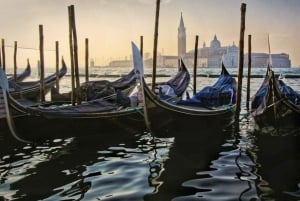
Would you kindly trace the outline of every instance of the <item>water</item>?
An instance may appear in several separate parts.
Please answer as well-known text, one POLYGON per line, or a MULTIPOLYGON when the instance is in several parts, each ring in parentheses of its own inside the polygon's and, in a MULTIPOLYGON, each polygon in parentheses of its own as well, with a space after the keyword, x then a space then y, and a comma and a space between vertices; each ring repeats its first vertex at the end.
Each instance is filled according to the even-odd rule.
MULTIPOLYGON (((150 201, 185 200, 207 200, 211 201, 242 200, 274 200, 283 201, 300 200, 300 152, 298 142, 291 142, 290 146, 286 149, 274 144, 270 147, 259 144, 253 134, 254 130, 253 120, 246 118, 245 104, 246 88, 243 83, 243 102, 239 125, 219 134, 223 138, 207 141, 180 142, 173 138, 154 138, 149 132, 137 133, 122 137, 116 136, 102 138, 99 130, 99 136, 78 138, 60 139, 33 144, 20 144, 2 132, 0 136, 0 200, 13 200, 24 201, 45 200, 50 201, 69 200, 128 200, 133 201, 145 200, 150 201)), ((215 79, 199 77, 197 81, 197 88, 213 83, 215 79)), ((251 83, 251 94, 255 93, 263 78, 252 78, 251 83)), ((299 79, 294 78, 285 80, 299 92, 300 90, 299 79)), ((69 80, 67 78, 61 82, 62 91, 69 91, 69 80)), ((129 69, 119 68, 115 73, 126 73, 129 69)), ((173 69, 166 69, 163 73, 173 74, 173 69)), ((209 69, 213 73, 218 74, 218 69, 209 69)), ((277 69, 282 73, 287 69, 277 69)), ((298 73, 300 69, 292 69, 298 73)), ((258 69, 262 75, 263 70, 258 69)), ((106 69, 96 69, 101 71, 106 69)))

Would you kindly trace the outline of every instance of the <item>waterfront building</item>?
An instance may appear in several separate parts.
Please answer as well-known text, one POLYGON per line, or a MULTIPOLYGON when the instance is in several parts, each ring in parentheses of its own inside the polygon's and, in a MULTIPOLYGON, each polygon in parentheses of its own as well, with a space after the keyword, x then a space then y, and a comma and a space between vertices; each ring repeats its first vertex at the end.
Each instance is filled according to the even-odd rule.
MULTIPOLYGON (((291 62, 289 58, 289 55, 285 53, 282 53, 278 54, 271 54, 271 63, 273 68, 286 68, 291 67, 291 62)), ((252 53, 251 55, 251 59, 252 67, 265 67, 268 65, 269 61, 269 54, 265 53, 252 53)), ((244 59, 244 63, 247 64, 248 62, 248 54, 245 54, 244 59)))
MULTIPOLYGON (((231 68, 237 68, 239 63, 239 49, 234 42, 230 45, 226 46, 222 46, 220 41, 218 39, 216 33, 208 46, 204 40, 202 47, 198 48, 197 61, 197 67, 200 68, 204 67, 209 68, 221 68, 222 61, 226 67, 231 68)), ((167 55, 159 54, 157 57, 157 67, 179 67, 179 60, 182 58, 186 66, 190 67, 194 66, 194 57, 195 51, 193 50, 187 51, 186 44, 187 36, 182 13, 181 13, 179 25, 178 30, 178 55, 167 55)), ((287 68, 291 67, 291 62, 288 53, 281 53, 279 54, 271 54, 272 61, 271 62, 274 68, 280 67, 281 68, 285 67, 287 68)), ((251 53, 252 67, 266 67, 269 61, 269 55, 266 53, 255 53, 251 53)), ((132 61, 124 60, 122 61, 112 61, 109 65, 116 66, 127 66, 133 63, 132 61)), ((152 58, 148 58, 144 60, 145 67, 152 67, 152 58)), ((244 54, 244 66, 248 66, 248 54, 244 54)))

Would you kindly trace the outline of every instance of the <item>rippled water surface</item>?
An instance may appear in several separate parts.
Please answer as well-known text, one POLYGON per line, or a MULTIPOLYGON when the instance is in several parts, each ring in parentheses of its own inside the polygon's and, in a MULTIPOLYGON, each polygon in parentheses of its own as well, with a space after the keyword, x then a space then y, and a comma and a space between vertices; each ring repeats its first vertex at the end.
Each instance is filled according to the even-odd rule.
MULTIPOLYGON (((142 200, 155 201, 180 200, 184 201, 203 200, 215 201, 238 200, 274 200, 283 201, 300 200, 300 157, 299 140, 293 139, 285 142, 273 140, 266 142, 258 142, 253 134, 254 130, 253 120, 247 117, 247 112, 244 108, 246 89, 244 83, 243 92, 243 105, 239 124, 234 126, 219 134, 220 138, 207 141, 181 141, 175 138, 156 138, 147 132, 124 135, 113 135, 103 138, 99 130, 99 136, 88 136, 80 138, 59 139, 32 144, 23 144, 17 142, 5 133, 1 133, 0 138, 0 200, 20 200, 24 201, 45 200, 49 201, 68 200, 142 200)), ((203 86, 214 82, 214 78, 199 77, 197 81, 199 89, 203 86)), ((263 78, 252 78, 251 83, 251 94, 255 93, 263 78)), ((299 92, 300 90, 299 77, 285 80, 299 92)), ((64 91, 69 89, 69 81, 67 77, 61 83, 64 91)), ((199 135, 204 134, 209 135, 206 130, 199 131, 199 135)), ((118 69, 120 74, 124 73, 127 69, 118 69)), ((218 74, 218 70, 209 68, 213 73, 218 74)), ((172 74, 172 69, 167 69, 166 73, 172 74)), ((189 133, 183 133, 187 138, 189 133)), ((258 72, 264 74, 263 69, 258 72)))

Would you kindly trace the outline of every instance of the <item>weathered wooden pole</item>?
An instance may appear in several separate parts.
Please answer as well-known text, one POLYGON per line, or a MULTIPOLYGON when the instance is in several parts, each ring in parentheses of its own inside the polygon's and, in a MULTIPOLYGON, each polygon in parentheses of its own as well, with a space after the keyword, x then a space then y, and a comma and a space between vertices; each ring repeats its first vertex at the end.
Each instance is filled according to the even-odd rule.
POLYGON ((85 40, 85 81, 88 82, 89 80, 89 41, 87 37, 85 40))
POLYGON ((143 61, 143 36, 140 36, 140 54, 143 61))
POLYGON ((5 48, 5 41, 2 37, 1 44, 2 42, 2 67, 5 72, 6 69, 6 63, 5 48))
POLYGON ((55 58, 56 64, 56 88, 59 92, 60 87, 59 84, 59 41, 56 41, 55 44, 55 52, 56 58, 55 56, 56 60, 55 58))
POLYGON ((38 76, 39 78, 41 74, 40 65, 40 60, 38 60, 37 63, 38 76))
POLYGON ((240 32, 239 51, 239 59, 238 78, 238 84, 237 95, 236 114, 236 119, 238 119, 240 113, 241 107, 242 89, 243 68, 244 58, 244 41, 245 23, 246 5, 245 3, 242 3, 241 8, 241 19, 240 32))
POLYGON ((74 74, 75 76, 74 69, 74 62, 73 45, 72 22, 72 15, 71 6, 69 6, 68 9, 69 27, 69 40, 70 54, 71 72, 71 89, 72 87, 71 99, 72 105, 75 105, 76 98, 75 87, 75 81, 74 74))
POLYGON ((72 21, 72 30, 73 42, 74 50, 73 48, 74 54, 74 66, 76 89, 76 100, 77 104, 81 104, 81 91, 80 87, 79 72, 78 55, 78 49, 77 36, 76 25, 75 16, 75 12, 74 5, 71 5, 72 21))
POLYGON ((0 67, 2 67, 2 52, 0 47, 0 67))
POLYGON ((40 53, 40 73, 41 71, 40 78, 40 96, 41 102, 45 102, 45 94, 44 87, 45 89, 44 82, 44 75, 45 77, 44 72, 44 40, 43 29, 43 25, 39 25, 39 35, 40 41, 39 39, 40 43, 39 47, 40 53))
POLYGON ((157 52, 158 36, 158 32, 159 18, 160 2, 160 0, 156 0, 156 7, 155 24, 154 38, 153 55, 153 64, 152 81, 152 91, 155 91, 156 75, 157 58, 157 52))
POLYGON ((249 112, 250 107, 249 109, 250 93, 250 83, 251 71, 252 59, 251 61, 252 52, 251 35, 248 35, 248 67, 247 84, 247 91, 246 104, 246 108, 249 112))
POLYGON ((14 41, 14 57, 13 55, 14 60, 13 58, 14 64, 14 80, 17 81, 16 78, 17 80, 17 41, 14 41))
POLYGON ((197 74, 197 64, 198 48, 198 40, 199 36, 197 34, 196 36, 195 43, 195 47, 194 62, 194 67, 193 76, 194 74, 193 79, 193 93, 195 96, 196 92, 196 86, 197 82, 196 84, 197 74))

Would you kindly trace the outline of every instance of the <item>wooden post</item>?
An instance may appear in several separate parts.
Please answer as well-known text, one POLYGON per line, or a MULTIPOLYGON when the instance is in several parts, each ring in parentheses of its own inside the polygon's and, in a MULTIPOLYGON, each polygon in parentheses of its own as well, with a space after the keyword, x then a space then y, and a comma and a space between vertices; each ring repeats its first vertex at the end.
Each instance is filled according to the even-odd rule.
POLYGON ((250 84, 251 68, 252 62, 251 58, 252 54, 251 36, 252 35, 248 35, 248 68, 247 83, 247 91, 246 104, 246 108, 249 112, 250 107, 249 109, 250 93, 250 84))
POLYGON ((69 26, 69 38, 70 54, 71 70, 71 89, 72 87, 71 99, 72 105, 75 105, 76 96, 75 89, 75 81, 74 74, 75 76, 74 69, 74 62, 73 45, 72 28, 72 17, 71 6, 69 6, 68 9, 69 26))
POLYGON ((143 60, 143 36, 140 36, 140 52, 142 60, 143 60))
POLYGON ((59 84, 59 41, 56 41, 55 44, 55 49, 56 55, 55 53, 56 57, 56 88, 59 92, 60 87, 59 84))
POLYGON ((241 21, 240 32, 239 51, 239 59, 238 78, 238 84, 237 95, 236 114, 236 119, 238 119, 240 113, 241 107, 242 86, 243 71, 244 55, 244 41, 245 23, 246 4, 242 2, 241 8, 241 21))
POLYGON ((158 36, 158 32, 159 18, 160 2, 160 0, 156 0, 156 9, 155 24, 154 39, 153 56, 153 64, 152 81, 152 91, 155 91, 156 75, 157 56, 157 50, 158 36))
POLYGON ((77 104, 81 104, 81 91, 80 86, 79 73, 78 56, 77 33, 76 29, 75 14, 74 5, 71 5, 72 21, 72 32, 73 40, 74 50, 73 48, 74 54, 74 70, 75 74, 76 88, 76 100, 77 104))
POLYGON ((45 102, 45 98, 44 83, 44 75, 45 77, 44 72, 44 40, 43 29, 43 25, 39 25, 39 35, 40 41, 39 39, 40 43, 39 47, 40 53, 40 68, 41 72, 40 79, 40 96, 41 102, 45 102))
POLYGON ((87 37, 85 40, 85 81, 88 82, 89 80, 89 41, 87 37))
POLYGON ((40 60, 38 60, 37 63, 38 77, 42 76, 41 75, 40 64, 40 60))
POLYGON ((2 40, 2 65, 4 72, 6 69, 6 60, 5 56, 6 58, 5 53, 5 40, 2 38, 1 42, 2 40))
POLYGON ((198 48, 198 40, 199 36, 197 34, 196 36, 195 47, 194 62, 194 70, 193 85, 193 93, 195 96, 196 92, 196 86, 197 70, 197 64, 198 48))
POLYGON ((2 52, 0 47, 0 67, 2 67, 2 52))
POLYGON ((17 78, 17 41, 14 41, 14 77, 15 83, 17 80, 16 81, 17 78))

